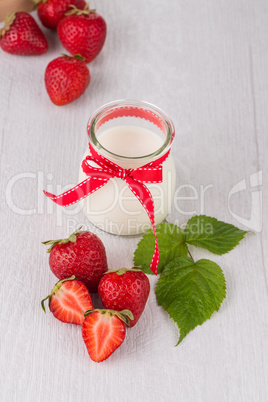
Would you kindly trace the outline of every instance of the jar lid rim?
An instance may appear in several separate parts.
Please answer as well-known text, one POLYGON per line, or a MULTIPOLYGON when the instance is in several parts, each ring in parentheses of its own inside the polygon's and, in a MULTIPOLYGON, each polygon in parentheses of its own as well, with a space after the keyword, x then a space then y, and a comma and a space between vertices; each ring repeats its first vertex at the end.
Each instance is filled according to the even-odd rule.
POLYGON ((91 144, 95 148, 99 151, 103 151, 109 156, 118 160, 131 160, 145 163, 154 159, 169 151, 174 138, 175 132, 173 123, 163 110, 154 105, 150 103, 145 101, 126 99, 122 99, 110 102, 103 105, 95 111, 89 119, 87 128, 88 132, 89 140, 91 144), (98 140, 95 134, 95 128, 97 123, 100 118, 110 111, 122 108, 123 110, 124 106, 126 110, 127 108, 140 109, 145 109, 150 112, 159 118, 165 126, 167 131, 165 140, 161 146, 155 151, 151 153, 140 156, 135 157, 131 156, 119 155, 110 151, 101 144, 98 140))

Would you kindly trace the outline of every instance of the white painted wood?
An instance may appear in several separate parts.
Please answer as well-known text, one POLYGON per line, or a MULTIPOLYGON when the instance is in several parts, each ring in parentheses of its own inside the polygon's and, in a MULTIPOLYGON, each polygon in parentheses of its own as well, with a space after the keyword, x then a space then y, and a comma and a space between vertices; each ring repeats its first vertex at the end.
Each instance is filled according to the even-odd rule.
POLYGON ((55 33, 43 29, 48 38, 50 47, 48 53, 40 57, 18 57, 0 51, 1 208, 0 379, 1 401, 112 401, 266 402, 268 397, 267 375, 268 343, 267 204, 268 63, 268 6, 265 0, 244 0, 134 1, 115 0, 111 2, 101 0, 93 4, 106 19, 108 27, 107 41, 101 55, 89 65, 93 79, 87 91, 78 101, 63 107, 57 107, 51 103, 45 91, 43 76, 47 63, 64 52, 55 33), (77 182, 79 162, 87 146, 86 126, 89 115, 102 104, 120 98, 144 99, 159 106, 171 116, 176 128, 176 139, 172 151, 176 164, 178 178, 174 209, 168 221, 184 224, 193 213, 204 213, 256 232, 249 236, 234 250, 225 256, 217 257, 201 251, 193 251, 195 257, 206 256, 217 262, 223 269, 227 283, 227 297, 220 310, 207 322, 190 333, 178 347, 174 347, 178 338, 178 330, 165 313, 157 306, 153 289, 157 278, 151 277, 152 290, 145 311, 138 325, 127 332, 127 337, 121 348, 105 362, 97 364, 89 359, 81 338, 80 328, 58 322, 51 314, 43 314, 39 301, 47 295, 56 281, 49 269, 47 255, 41 241, 64 236, 81 223, 99 235, 105 244, 110 268, 131 266, 133 253, 139 238, 120 238, 97 231, 87 223, 78 206, 75 214, 51 204, 42 194, 43 187, 59 193, 63 187, 77 182), (228 196, 237 183, 240 190, 231 195, 228 208, 228 196), (263 178, 253 175, 261 170, 263 178), (251 189, 250 184, 260 184, 251 189))

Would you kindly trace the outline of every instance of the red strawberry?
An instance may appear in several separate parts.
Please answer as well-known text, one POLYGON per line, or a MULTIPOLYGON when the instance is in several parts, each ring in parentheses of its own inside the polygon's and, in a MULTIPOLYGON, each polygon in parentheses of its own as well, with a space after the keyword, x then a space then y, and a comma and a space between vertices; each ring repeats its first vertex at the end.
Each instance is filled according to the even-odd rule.
POLYGON ((75 279, 75 275, 71 277, 57 282, 51 292, 46 298, 42 300, 41 305, 45 313, 45 308, 44 304, 45 300, 49 299, 49 306, 50 310, 57 319, 63 322, 71 323, 73 324, 82 325, 84 318, 84 314, 88 309, 92 309, 93 307, 90 295, 86 287, 82 282, 75 279))
POLYGON ((56 105, 61 106, 69 103, 79 98, 84 93, 90 82, 90 72, 84 60, 81 56, 77 55, 73 57, 65 56, 59 57, 51 61, 48 65, 45 72, 45 83, 46 89, 51 100, 56 105))
POLYGON ((130 321, 130 327, 133 327, 139 319, 145 307, 150 291, 150 284, 146 275, 141 270, 134 268, 129 270, 127 269, 123 268, 118 270, 109 270, 102 278, 99 284, 98 291, 105 308, 117 310, 129 309, 133 313, 134 319, 130 321))
POLYGON ((107 260, 104 245, 97 235, 87 231, 80 231, 81 227, 69 237, 70 238, 55 241, 51 240, 42 243, 46 245, 51 245, 48 251, 50 253, 49 260, 49 264, 52 272, 60 279, 68 278, 72 275, 75 275, 76 279, 81 280, 87 287, 90 292, 97 292, 99 282, 102 276, 107 270, 107 260))
POLYGON ((100 52, 104 44, 106 36, 106 22, 102 17, 93 10, 89 10, 88 4, 83 10, 79 10, 75 7, 72 7, 72 10, 66 13, 64 18, 59 22, 57 30, 61 43, 72 55, 81 54, 87 63, 93 60, 100 52))
POLYGON ((48 44, 46 39, 42 31, 41 31, 33 17, 28 13, 25 12, 9 13, 5 20, 5 25, 0 31, 0 45, 3 50, 9 53, 19 55, 40 55, 46 52, 48 48, 48 44))
POLYGON ((33 0, 37 7, 38 16, 45 27, 52 29, 56 29, 59 22, 62 19, 69 8, 70 5, 73 5, 79 8, 84 8, 86 4, 85 0, 33 0))
POLYGON ((126 330, 124 323, 129 324, 129 318, 133 317, 131 312, 126 310, 119 312, 110 310, 96 309, 85 311, 85 318, 82 327, 82 336, 87 348, 89 355, 93 361, 100 362, 108 358, 122 343, 124 341, 126 330))

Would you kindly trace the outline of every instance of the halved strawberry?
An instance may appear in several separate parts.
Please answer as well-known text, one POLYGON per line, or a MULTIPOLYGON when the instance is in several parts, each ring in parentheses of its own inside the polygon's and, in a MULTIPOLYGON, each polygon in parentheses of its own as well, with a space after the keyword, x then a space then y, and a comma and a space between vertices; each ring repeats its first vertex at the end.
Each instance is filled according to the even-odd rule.
POLYGON ((128 310, 119 311, 100 309, 91 309, 85 312, 85 318, 82 327, 82 336, 87 348, 87 350, 91 359, 96 362, 100 362, 105 360, 121 345, 125 338, 126 329, 124 324, 129 325, 129 318, 133 319, 132 313, 128 310))
POLYGON ((77 280, 74 275, 68 278, 58 281, 54 287, 51 292, 46 298, 41 301, 41 305, 45 313, 45 308, 44 304, 45 300, 49 299, 49 306, 50 310, 57 319, 63 322, 71 323, 73 324, 82 325, 84 318, 84 314, 88 309, 92 309, 93 307, 90 295, 86 287, 82 282, 77 280))

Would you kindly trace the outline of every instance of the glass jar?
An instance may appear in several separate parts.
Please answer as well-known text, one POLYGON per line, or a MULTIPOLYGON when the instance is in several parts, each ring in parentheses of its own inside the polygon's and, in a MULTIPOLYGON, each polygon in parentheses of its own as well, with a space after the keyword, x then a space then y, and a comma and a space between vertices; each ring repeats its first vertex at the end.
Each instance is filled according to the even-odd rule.
MULTIPOLYGON (((163 111, 147 102, 127 100, 120 100, 103 106, 95 112, 88 122, 88 129, 89 143, 97 153, 125 169, 136 169, 156 160, 166 154, 170 149, 175 133, 173 124, 163 111)), ((83 212, 89 221, 99 228, 107 232, 119 235, 133 235, 143 233, 151 227, 150 220, 147 213, 138 199, 130 189, 125 181, 118 177, 113 177, 105 185, 86 197, 83 201, 83 212)), ((175 187, 176 175, 174 162, 170 153, 163 163, 163 174, 161 183, 144 183, 151 193, 154 201, 155 224, 162 222, 171 211, 175 187)), ((87 176, 80 167, 79 176, 79 182, 85 180, 87 176)), ((90 166, 98 167, 96 163, 89 161, 90 166)), ((84 154, 83 159, 90 154, 88 149, 84 154)))

